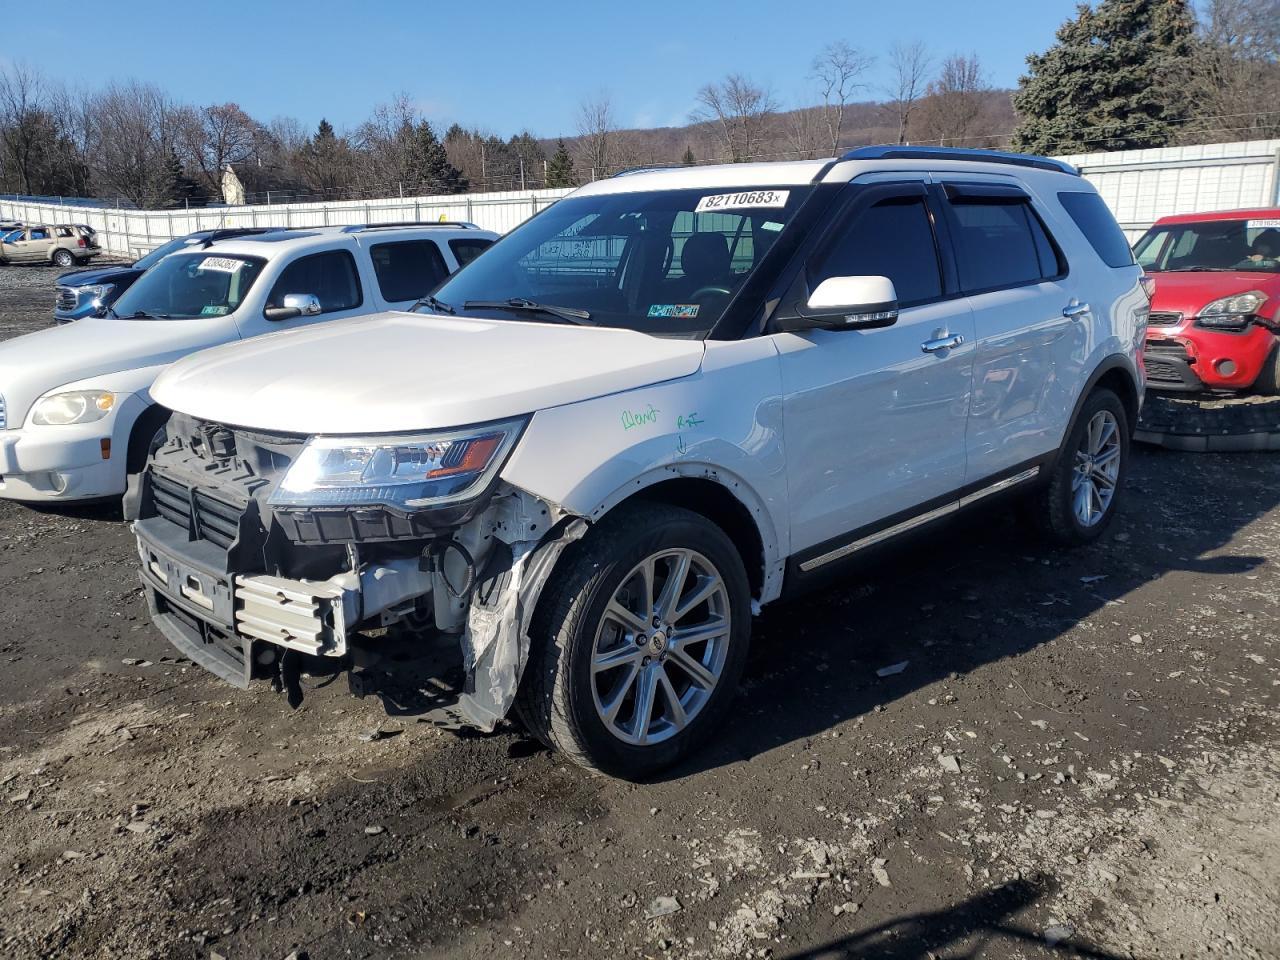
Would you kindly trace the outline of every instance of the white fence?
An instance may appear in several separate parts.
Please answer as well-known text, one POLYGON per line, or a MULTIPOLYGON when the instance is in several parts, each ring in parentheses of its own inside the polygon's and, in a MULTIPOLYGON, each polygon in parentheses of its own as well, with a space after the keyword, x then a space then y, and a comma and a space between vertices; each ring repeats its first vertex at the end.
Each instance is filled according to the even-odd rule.
POLYGON ((125 256, 137 256, 169 239, 204 229, 263 226, 299 227, 404 221, 466 221, 502 234, 570 192, 564 189, 414 197, 334 202, 234 206, 156 211, 77 206, 0 199, 0 217, 32 223, 83 223, 96 228, 105 250, 125 256))
POLYGON ((1076 155, 1061 158, 1078 167, 1096 187, 1132 241, 1159 217, 1174 214, 1257 207, 1280 206, 1280 140, 1254 141, 1076 155))
MULTIPOLYGON (((134 257, 166 240, 201 229, 241 226, 311 227, 334 224, 371 223, 404 220, 464 220, 502 234, 568 193, 567 189, 544 190, 315 203, 278 204, 163 211, 132 210, 0 200, 0 217, 33 222, 81 222, 97 228, 107 251, 134 257)), ((1280 205, 1280 139, 1066 156, 1096 187, 1132 240, 1160 216, 1178 213, 1280 205)))

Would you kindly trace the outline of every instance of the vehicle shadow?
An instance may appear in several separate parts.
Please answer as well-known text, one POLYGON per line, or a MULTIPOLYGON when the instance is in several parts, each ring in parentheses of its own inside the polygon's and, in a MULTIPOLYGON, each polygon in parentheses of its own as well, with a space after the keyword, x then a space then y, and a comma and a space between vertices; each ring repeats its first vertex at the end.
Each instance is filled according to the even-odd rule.
MULTIPOLYGON (((823 945, 786 955, 786 960, 922 960, 936 956, 938 950, 950 947, 986 948, 993 939, 1009 947, 1033 943, 1050 953, 1101 960, 1122 960, 1118 955, 1072 943, 1050 944, 1040 936, 1010 923, 1008 918, 1036 902, 1051 889, 1046 878, 1035 877, 1010 882, 977 894, 947 909, 906 915, 823 945)), ((967 951, 947 955, 958 959, 974 954, 967 951)))
POLYGON ((877 558, 874 567, 859 569, 816 594, 770 606, 754 625, 751 656, 730 723, 687 760, 657 777, 656 782, 675 780, 724 765, 743 762, 782 745, 803 740, 881 708, 922 688, 970 673, 983 665, 1017 657, 1065 635, 1081 622, 1138 587, 1177 572, 1210 575, 1243 574, 1267 562, 1264 556, 1224 551, 1238 532, 1280 503, 1274 461, 1264 454, 1194 456, 1137 446, 1118 515, 1110 530, 1095 544, 1075 550, 1059 550, 1043 542, 1017 522, 1010 510, 978 517, 929 534, 920 542, 877 558), (905 663, 900 672, 880 677, 876 671, 905 663))

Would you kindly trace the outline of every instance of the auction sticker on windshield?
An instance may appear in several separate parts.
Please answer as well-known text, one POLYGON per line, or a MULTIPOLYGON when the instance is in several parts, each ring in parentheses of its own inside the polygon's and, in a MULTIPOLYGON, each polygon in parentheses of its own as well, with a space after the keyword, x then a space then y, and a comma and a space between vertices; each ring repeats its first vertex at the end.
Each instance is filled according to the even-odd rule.
POLYGON ((231 258, 221 257, 207 257, 202 260, 197 269, 202 271, 207 270, 234 273, 244 266, 245 261, 231 258))
POLYGON ((1274 219, 1256 219, 1247 221, 1246 228, 1251 230, 1255 229, 1272 228, 1280 228, 1280 218, 1274 219))
POLYGON ((786 206, 789 196, 789 190, 762 190, 727 194, 709 195, 701 199, 695 209, 694 213, 715 212, 732 209, 753 208, 781 208, 786 206))

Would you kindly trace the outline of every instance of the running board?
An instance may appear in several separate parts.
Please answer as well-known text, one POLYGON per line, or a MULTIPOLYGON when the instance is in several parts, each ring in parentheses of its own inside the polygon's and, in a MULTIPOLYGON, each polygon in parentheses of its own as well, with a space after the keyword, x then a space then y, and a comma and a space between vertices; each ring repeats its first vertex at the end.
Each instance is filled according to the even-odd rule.
POLYGON ((974 491, 942 506, 910 518, 892 526, 860 538, 817 557, 801 562, 799 569, 806 573, 825 565, 954 513, 987 497, 1033 479, 1039 475, 1041 467, 1037 465, 974 491))

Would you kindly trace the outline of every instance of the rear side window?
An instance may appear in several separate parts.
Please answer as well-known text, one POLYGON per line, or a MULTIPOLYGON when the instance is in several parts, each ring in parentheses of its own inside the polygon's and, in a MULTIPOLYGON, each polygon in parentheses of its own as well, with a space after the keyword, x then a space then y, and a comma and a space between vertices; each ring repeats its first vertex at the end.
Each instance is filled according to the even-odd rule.
POLYGON ((384 299, 391 303, 419 299, 435 288, 449 273, 442 254, 432 240, 410 240, 373 245, 370 252, 379 288, 384 299))
POLYGON ((1114 268, 1127 267, 1135 262, 1127 239, 1099 194, 1091 192, 1064 192, 1058 194, 1059 201, 1072 219, 1080 229, 1103 262, 1114 268))
POLYGON ((840 235, 832 248, 822 257, 816 270, 810 269, 810 290, 823 280, 838 276, 884 276, 893 281, 901 306, 909 306, 940 298, 942 293, 942 281, 932 227, 923 199, 914 197, 882 201, 861 213, 840 235))
POLYGON ((49 234, 47 230, 43 228, 38 228, 36 229, 31 229, 28 235, 30 240, 40 240, 49 239, 49 234))
POLYGON ((1000 203, 961 202, 951 204, 955 250, 961 286, 967 293, 1028 284, 1061 275, 1065 270, 1056 250, 1040 221, 1026 202, 1000 203))
POLYGON ((282 307, 285 296, 293 294, 317 296, 323 312, 339 311, 361 306, 362 293, 354 259, 347 250, 332 250, 302 257, 286 267, 273 287, 267 301, 266 307, 282 307))
POLYGON ((491 245, 493 241, 486 238, 468 238, 466 239, 457 239, 449 241, 450 247, 460 267, 465 266, 491 245))

